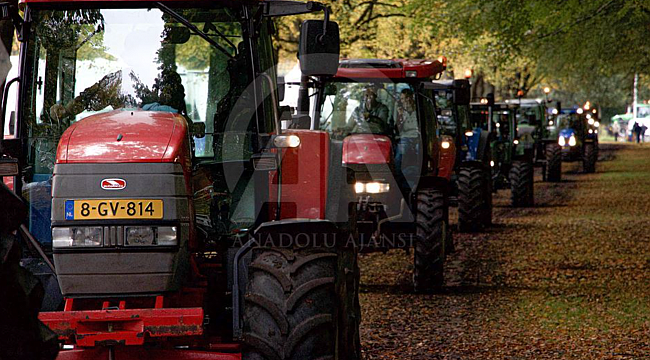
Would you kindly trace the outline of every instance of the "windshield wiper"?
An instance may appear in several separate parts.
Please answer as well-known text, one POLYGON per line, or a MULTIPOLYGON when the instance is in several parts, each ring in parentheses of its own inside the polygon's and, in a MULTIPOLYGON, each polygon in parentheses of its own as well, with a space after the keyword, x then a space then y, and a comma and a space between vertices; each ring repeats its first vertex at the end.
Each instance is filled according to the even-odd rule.
POLYGON ((155 3, 159 9, 165 13, 169 15, 181 23, 196 34, 200 36, 231 59, 235 58, 228 51, 208 35, 200 30, 194 25, 186 19, 181 15, 176 12, 162 3, 160 2, 155 3))

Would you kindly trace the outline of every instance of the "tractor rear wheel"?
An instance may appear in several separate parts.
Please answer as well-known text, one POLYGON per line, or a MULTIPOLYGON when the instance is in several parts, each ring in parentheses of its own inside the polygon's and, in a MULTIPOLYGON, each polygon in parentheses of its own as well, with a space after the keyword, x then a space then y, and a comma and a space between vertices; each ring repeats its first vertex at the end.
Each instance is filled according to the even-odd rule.
POLYGON ((547 181, 552 182, 561 182, 561 172, 562 160, 561 147, 557 144, 548 144, 545 149, 546 155, 546 172, 545 177, 547 181))
POLYGON ((420 293, 435 292, 443 286, 444 276, 444 262, 447 251, 445 244, 448 240, 448 202, 444 193, 437 190, 424 190, 417 193, 416 235, 415 240, 413 282, 415 291, 420 293))
POLYGON ((359 272, 356 253, 352 250, 344 249, 308 248, 296 249, 261 248, 253 250, 252 258, 248 271, 249 280, 244 298, 244 360, 296 359, 360 359, 359 325, 360 319, 360 308, 358 298, 359 272))
POLYGON ((486 207, 485 188, 486 188, 484 171, 478 167, 461 167, 459 171, 458 180, 458 212, 459 230, 463 232, 476 232, 482 230, 484 225, 483 223, 486 207))
POLYGON ((534 170, 532 162, 528 161, 515 161, 512 165, 509 175, 511 186, 511 198, 512 206, 517 207, 521 207, 532 206, 534 203, 534 170))
POLYGON ((597 159, 597 150, 592 142, 588 144, 585 144, 583 158, 583 171, 586 173, 594 173, 597 159))

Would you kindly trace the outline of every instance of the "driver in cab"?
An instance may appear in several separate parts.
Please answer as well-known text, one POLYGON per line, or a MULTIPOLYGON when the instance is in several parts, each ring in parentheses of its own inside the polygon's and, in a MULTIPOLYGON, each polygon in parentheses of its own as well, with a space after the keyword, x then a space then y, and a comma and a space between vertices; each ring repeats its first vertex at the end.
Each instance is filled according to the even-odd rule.
POLYGON ((364 89, 363 99, 361 103, 354 111, 347 123, 353 122, 351 133, 362 133, 385 134, 388 129, 388 123, 389 111, 388 107, 380 102, 377 95, 378 90, 376 86, 369 86, 364 89))

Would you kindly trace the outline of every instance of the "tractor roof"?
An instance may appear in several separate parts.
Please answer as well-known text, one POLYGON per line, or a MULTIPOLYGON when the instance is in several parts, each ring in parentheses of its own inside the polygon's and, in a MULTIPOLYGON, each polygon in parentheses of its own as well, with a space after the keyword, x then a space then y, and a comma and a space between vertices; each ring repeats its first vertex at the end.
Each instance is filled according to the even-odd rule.
POLYGON ((409 79, 430 79, 442 73, 446 68, 446 59, 442 58, 438 60, 431 60, 423 59, 419 60, 399 59, 393 59, 389 60, 383 59, 345 59, 340 62, 338 71, 335 78, 354 79, 388 79, 392 80, 409 79))
POLYGON ((514 104, 526 106, 536 106, 541 104, 545 102, 544 101, 543 99, 508 99, 504 101, 509 104, 514 104))
MULTIPOLYGON (((504 102, 498 102, 493 105, 493 109, 496 110, 502 110, 515 109, 517 106, 517 104, 508 103, 504 102)), ((488 105, 483 103, 475 102, 470 103, 472 109, 479 109, 483 110, 488 108, 488 105)))

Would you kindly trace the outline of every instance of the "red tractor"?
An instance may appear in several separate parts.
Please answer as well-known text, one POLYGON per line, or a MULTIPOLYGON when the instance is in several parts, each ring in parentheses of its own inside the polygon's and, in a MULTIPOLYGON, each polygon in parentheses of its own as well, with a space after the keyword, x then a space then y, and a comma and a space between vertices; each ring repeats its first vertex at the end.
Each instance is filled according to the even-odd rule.
POLYGON ((446 69, 444 62, 436 60, 395 60, 356 59, 341 61, 338 71, 334 77, 322 77, 316 82, 317 92, 312 128, 326 131, 341 144, 343 165, 346 169, 348 183, 354 184, 358 233, 363 250, 370 251, 414 247, 414 289, 418 292, 429 292, 439 289, 443 283, 443 262, 452 245, 448 219, 450 179, 454 166, 456 152, 453 138, 440 135, 437 119, 433 79, 446 69))
POLYGON ((346 202, 355 185, 340 181, 341 158, 332 154, 329 134, 324 131, 281 130, 278 104, 280 93, 275 74, 272 17, 325 11, 325 21, 309 20, 302 23, 299 56, 302 72, 311 76, 334 75, 338 67, 339 39, 337 24, 328 20, 328 9, 316 2, 270 1, 158 2, 122 1, 99 2, 24 0, 22 19, 13 6, 3 4, 3 13, 14 21, 21 43, 20 76, 8 82, 3 104, 6 109, 8 88, 19 84, 18 102, 9 137, 0 132, 3 174, 16 193, 29 201, 29 219, 22 232, 49 266, 63 304, 51 303, 38 318, 56 333, 63 346, 58 359, 288 359, 359 358, 358 272, 355 248, 346 243, 356 237, 354 219, 346 202))

